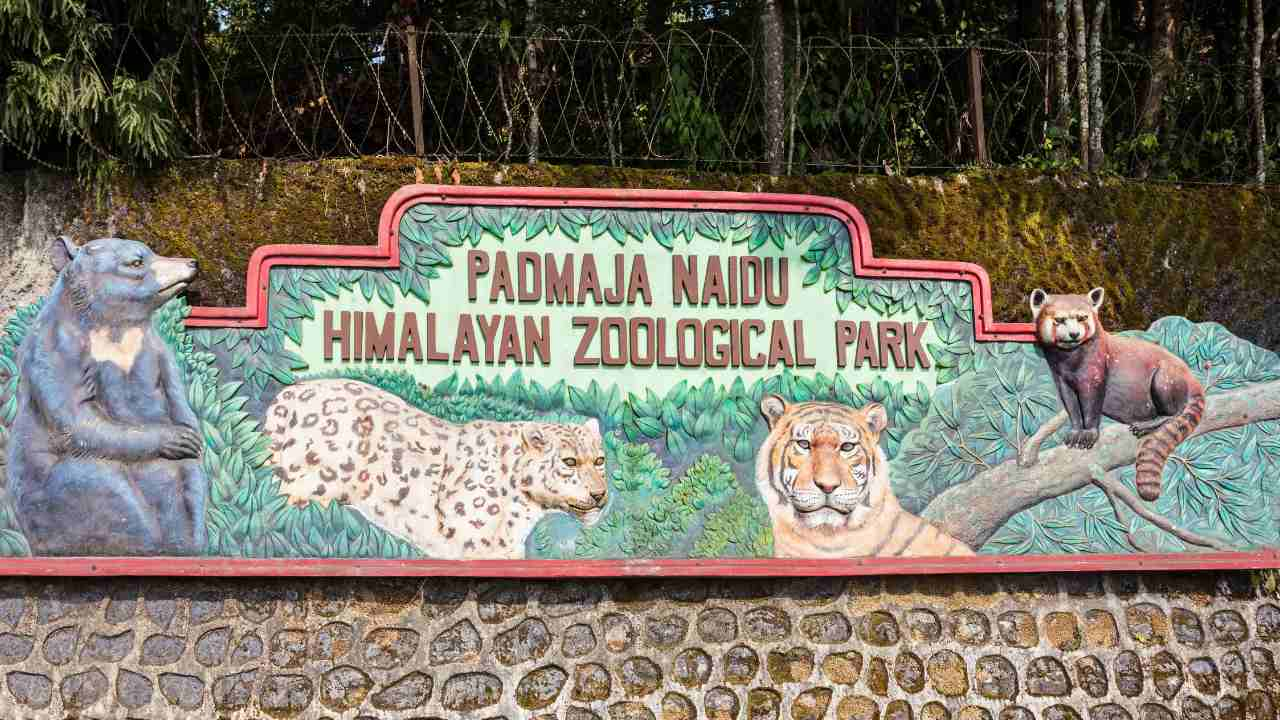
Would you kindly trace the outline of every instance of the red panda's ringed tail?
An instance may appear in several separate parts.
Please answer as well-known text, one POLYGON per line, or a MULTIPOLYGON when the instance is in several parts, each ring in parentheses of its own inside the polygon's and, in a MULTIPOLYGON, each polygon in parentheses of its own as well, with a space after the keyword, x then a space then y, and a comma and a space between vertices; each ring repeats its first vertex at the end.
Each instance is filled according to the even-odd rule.
POLYGON ((1162 489, 1162 473, 1168 459, 1177 445, 1190 436, 1202 419, 1205 403, 1205 395, 1201 391, 1189 397, 1181 412, 1167 421, 1142 441, 1137 455, 1135 480, 1138 493, 1145 501, 1153 501, 1160 496, 1162 489))

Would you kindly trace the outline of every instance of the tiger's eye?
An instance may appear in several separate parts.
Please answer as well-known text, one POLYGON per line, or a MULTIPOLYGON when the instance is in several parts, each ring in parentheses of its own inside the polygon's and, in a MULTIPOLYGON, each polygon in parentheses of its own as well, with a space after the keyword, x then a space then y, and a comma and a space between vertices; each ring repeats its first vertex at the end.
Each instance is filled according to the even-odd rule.
POLYGON ((808 450, 811 446, 810 441, 806 440, 798 440, 797 444, 801 449, 808 450))
POLYGON ((605 465, 605 457, 597 457, 595 460, 595 465, 601 467, 605 465))
POLYGON ((841 452, 850 452, 854 450, 856 446, 853 442, 845 442, 840 446, 841 452))
POLYGON ((575 467, 577 464, 577 459, 572 457, 566 457, 561 459, 564 464, 570 467, 575 467))

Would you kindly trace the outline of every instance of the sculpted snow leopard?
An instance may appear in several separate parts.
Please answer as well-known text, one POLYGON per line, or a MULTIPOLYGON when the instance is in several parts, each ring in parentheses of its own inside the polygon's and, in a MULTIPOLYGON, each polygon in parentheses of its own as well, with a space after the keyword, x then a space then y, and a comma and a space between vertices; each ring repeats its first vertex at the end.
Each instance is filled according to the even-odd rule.
POLYGON ((416 545, 427 557, 446 559, 517 559, 523 557, 526 538, 537 522, 550 511, 566 511, 590 525, 597 520, 608 499, 602 436, 594 418, 582 424, 476 421, 457 426, 421 411, 398 397, 369 384, 343 379, 302 381, 281 391, 265 412, 265 427, 272 440, 273 464, 283 490, 295 504, 340 502, 356 509, 371 522, 416 545))

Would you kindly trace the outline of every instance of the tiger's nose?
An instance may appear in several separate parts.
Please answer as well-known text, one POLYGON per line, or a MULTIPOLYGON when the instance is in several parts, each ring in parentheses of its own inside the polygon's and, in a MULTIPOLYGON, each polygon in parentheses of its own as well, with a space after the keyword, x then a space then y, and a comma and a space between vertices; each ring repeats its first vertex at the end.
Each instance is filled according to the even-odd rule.
POLYGON ((597 505, 601 505, 603 501, 607 494, 607 491, 604 489, 597 490, 599 491, 594 490, 590 492, 590 496, 597 505))
POLYGON ((824 478, 820 477, 815 479, 815 484, 820 490, 826 494, 830 494, 836 490, 839 487, 840 483, 838 478, 834 477, 824 478))

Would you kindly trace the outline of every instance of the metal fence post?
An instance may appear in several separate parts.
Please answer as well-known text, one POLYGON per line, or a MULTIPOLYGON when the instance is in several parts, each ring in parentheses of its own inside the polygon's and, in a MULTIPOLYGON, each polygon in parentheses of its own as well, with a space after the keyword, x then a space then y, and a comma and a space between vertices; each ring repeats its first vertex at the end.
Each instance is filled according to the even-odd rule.
POLYGON ((421 79, 419 67, 416 26, 409 25, 406 30, 408 67, 410 78, 410 86, 415 148, 416 155, 420 157, 425 155, 425 146, 423 120, 422 94, 420 84, 421 79))
POLYGON ((985 131, 982 82, 982 62, 981 51, 977 48, 969 48, 967 55, 968 78, 969 112, 974 134, 974 145, 977 162, 981 165, 985 166, 990 164, 985 131))

